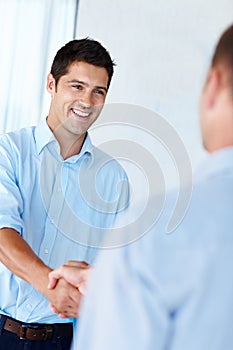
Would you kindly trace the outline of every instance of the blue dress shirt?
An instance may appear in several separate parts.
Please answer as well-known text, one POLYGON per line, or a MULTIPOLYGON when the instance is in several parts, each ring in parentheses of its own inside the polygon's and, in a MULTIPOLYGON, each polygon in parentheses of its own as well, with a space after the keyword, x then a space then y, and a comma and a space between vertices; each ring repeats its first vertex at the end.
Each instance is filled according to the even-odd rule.
MULTIPOLYGON (((93 146, 88 134, 80 153, 65 160, 61 157, 59 145, 44 119, 37 127, 26 128, 0 136, 0 228, 6 227, 15 229, 27 242, 38 256, 50 267, 54 268, 69 260, 76 260, 85 261, 92 264, 98 249, 107 230, 113 223, 119 211, 123 210, 128 200, 128 186, 127 177, 121 166, 114 160, 93 146)), ((0 263, 0 312, 22 321, 31 322, 50 323, 71 321, 68 319, 61 319, 51 311, 47 299, 28 283, 11 273, 4 265, 0 263)))
POLYGON ((77 342, 73 345, 73 349, 98 350, 199 350, 233 350, 233 334, 232 330, 233 318, 233 148, 229 147, 210 155, 199 171, 194 187, 190 205, 183 220, 173 233, 166 235, 166 228, 170 215, 171 196, 160 220, 150 231, 137 241, 121 248, 103 252, 97 260, 96 266, 84 304, 78 329, 77 342))

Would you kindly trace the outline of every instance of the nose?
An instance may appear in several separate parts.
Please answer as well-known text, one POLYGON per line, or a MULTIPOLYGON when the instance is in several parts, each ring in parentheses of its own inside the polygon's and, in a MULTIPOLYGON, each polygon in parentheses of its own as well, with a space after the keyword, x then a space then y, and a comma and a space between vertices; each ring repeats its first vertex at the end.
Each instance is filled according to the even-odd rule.
POLYGON ((86 90, 86 92, 85 90, 79 100, 79 104, 84 108, 90 108, 92 105, 92 96, 91 92, 86 90))

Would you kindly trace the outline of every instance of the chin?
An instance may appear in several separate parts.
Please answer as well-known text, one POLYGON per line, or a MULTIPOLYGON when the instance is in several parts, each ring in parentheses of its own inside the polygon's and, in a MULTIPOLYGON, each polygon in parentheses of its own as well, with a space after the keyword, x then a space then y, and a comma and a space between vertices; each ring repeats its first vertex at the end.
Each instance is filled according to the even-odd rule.
POLYGON ((69 130, 71 134, 75 135, 73 136, 81 137, 81 136, 86 134, 87 130, 86 129, 84 130, 76 129, 74 128, 69 130))

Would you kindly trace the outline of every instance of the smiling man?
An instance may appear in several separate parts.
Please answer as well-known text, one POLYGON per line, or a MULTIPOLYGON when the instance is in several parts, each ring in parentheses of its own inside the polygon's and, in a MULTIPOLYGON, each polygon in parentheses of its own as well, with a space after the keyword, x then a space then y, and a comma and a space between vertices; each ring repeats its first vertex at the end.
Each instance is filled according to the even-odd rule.
POLYGON ((75 154, 79 152, 86 136, 86 131, 95 121, 98 117, 104 104, 108 88, 108 83, 110 78, 106 69, 84 62, 78 62, 76 61, 70 64, 69 71, 63 76, 59 77, 59 83, 58 85, 55 77, 57 72, 53 73, 53 68, 47 79, 47 91, 51 94, 52 100, 48 117, 47 122, 59 141, 62 149, 62 154, 65 158, 69 157, 67 151, 75 154), (71 144, 73 152, 70 150, 71 144))
POLYGON ((126 174, 117 162, 93 146, 87 131, 98 117, 103 107, 113 73, 113 62, 109 54, 101 44, 91 39, 82 39, 69 42, 57 52, 47 79, 47 90, 51 96, 51 103, 47 118, 43 118, 39 125, 3 135, 0 139, 0 303, 0 350, 42 349, 47 350, 69 350, 72 337, 73 328, 72 319, 77 317, 82 291, 61 278, 54 289, 48 289, 48 272, 69 260, 80 261, 82 276, 89 271, 88 265, 93 263, 98 247, 107 229, 112 226, 118 213, 128 204, 128 183, 126 174))

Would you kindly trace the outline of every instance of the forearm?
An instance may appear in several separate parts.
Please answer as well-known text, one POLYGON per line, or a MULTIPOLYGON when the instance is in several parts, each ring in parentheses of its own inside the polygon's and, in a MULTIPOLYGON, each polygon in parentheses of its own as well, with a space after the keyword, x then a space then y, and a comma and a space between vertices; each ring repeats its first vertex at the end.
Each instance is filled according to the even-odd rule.
POLYGON ((9 228, 0 229, 0 261, 14 274, 28 282, 34 286, 38 290, 44 294, 48 281, 48 273, 52 270, 47 266, 45 265, 33 251, 23 238, 13 229, 9 228))
POLYGON ((77 288, 74 287, 63 279, 60 280, 56 288, 52 290, 48 289, 48 284, 49 280, 48 275, 51 270, 48 266, 44 264, 40 258, 36 255, 27 243, 15 230, 9 228, 0 229, 0 260, 11 272, 29 283, 49 300, 51 304, 53 304, 59 312, 67 317, 76 317, 80 301, 80 294, 77 288))

